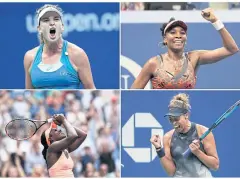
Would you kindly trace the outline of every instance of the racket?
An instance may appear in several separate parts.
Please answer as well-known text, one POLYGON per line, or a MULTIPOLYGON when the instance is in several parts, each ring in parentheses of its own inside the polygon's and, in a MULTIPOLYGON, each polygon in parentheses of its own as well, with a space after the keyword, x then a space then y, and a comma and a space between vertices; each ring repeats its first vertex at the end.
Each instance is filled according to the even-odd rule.
MULTIPOLYGON (((240 104, 240 100, 238 101, 233 105, 224 113, 215 121, 212 125, 199 139, 201 141, 214 129, 228 117, 229 117, 229 115, 233 113, 233 110, 234 112, 236 108, 237 110, 237 106, 238 108, 240 104)), ((190 148, 188 148, 183 154, 184 157, 187 157, 191 152, 190 148)))
POLYGON ((15 118, 15 119, 11 121, 6 125, 5 130, 7 135, 11 138, 15 140, 21 141, 22 140, 26 140, 32 137, 38 130, 42 126, 47 123, 51 123, 53 120, 52 118, 45 120, 47 121, 32 120, 25 118, 15 118))

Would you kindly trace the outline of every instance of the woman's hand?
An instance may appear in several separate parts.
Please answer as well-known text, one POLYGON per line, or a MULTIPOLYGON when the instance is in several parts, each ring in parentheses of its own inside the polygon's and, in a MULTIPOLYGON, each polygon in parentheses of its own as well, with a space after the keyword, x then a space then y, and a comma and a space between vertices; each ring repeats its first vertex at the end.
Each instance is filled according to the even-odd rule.
POLYGON ((158 135, 153 135, 150 140, 150 141, 155 147, 156 148, 162 148, 161 139, 162 138, 158 135))
POLYGON ((192 153, 196 155, 200 150, 200 141, 196 139, 189 145, 189 147, 192 153))
POLYGON ((201 14, 203 18, 212 23, 216 22, 218 19, 215 15, 213 9, 209 8, 205 8, 207 9, 202 10, 201 14))
POLYGON ((62 114, 57 114, 53 115, 53 122, 58 125, 61 126, 65 119, 64 115, 62 114))

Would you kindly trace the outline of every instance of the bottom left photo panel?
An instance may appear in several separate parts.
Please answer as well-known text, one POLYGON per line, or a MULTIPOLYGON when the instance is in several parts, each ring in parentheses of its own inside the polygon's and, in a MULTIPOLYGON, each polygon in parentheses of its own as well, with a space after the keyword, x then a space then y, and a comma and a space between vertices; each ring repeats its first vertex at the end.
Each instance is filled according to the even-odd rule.
POLYGON ((0 90, 0 177, 9 177, 13 178, 20 177, 96 177, 120 177, 120 170, 121 168, 120 159, 120 95, 118 90, 96 90, 92 91, 84 90, 67 91, 51 90, 0 90))

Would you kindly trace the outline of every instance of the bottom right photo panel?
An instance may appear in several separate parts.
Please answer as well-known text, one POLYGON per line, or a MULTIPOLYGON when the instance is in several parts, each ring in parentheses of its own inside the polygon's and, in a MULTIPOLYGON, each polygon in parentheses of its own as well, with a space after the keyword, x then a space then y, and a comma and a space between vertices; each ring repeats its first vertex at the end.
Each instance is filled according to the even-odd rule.
POLYGON ((240 170, 239 161, 240 157, 239 148, 240 146, 239 141, 240 111, 239 107, 240 103, 240 91, 156 91, 126 91, 122 90, 121 96, 121 177, 240 177, 239 170, 240 170))

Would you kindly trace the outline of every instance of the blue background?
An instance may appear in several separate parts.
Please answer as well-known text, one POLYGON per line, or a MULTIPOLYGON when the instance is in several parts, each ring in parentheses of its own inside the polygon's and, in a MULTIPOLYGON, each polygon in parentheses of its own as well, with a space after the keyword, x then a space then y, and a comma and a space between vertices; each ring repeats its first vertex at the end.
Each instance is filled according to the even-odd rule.
MULTIPOLYGON (((142 68, 148 59, 161 53, 165 53, 168 49, 165 47, 161 49, 162 45, 158 46, 159 42, 163 41, 160 31, 162 24, 148 23, 138 23, 134 24, 128 23, 130 24, 121 24, 121 54, 137 62, 142 68)), ((240 57, 239 53, 236 54, 221 61, 213 64, 205 65, 201 65, 197 73, 197 83, 195 88, 216 89, 230 88, 231 89, 236 88, 240 88, 240 80, 237 78, 240 74, 239 68, 240 64, 240 57)), ((217 48, 222 47, 222 42, 221 38, 219 34, 210 23, 187 23, 188 27, 188 34, 187 43, 185 51, 200 50, 212 50, 217 48)), ((240 45, 240 34, 239 36, 240 23, 224 23, 226 27, 231 34, 239 47, 240 45)), ((133 76, 125 69, 121 67, 121 75, 126 74, 131 76, 128 82, 128 87, 131 86, 134 80, 133 76)), ((121 77, 121 87, 124 88, 124 81, 121 77)))
MULTIPOLYGON (((23 62, 24 55, 28 49, 29 50, 39 45, 36 31, 31 33, 27 31, 26 18, 27 15, 35 15, 35 11, 42 6, 49 3, 5 3, 0 3, 0 13, 1 31, 0 35, 1 43, 0 47, 1 53, 0 88, 25 88, 25 80, 23 62)), ((116 28, 111 31, 101 30, 103 31, 98 31, 91 26, 89 30, 85 30, 81 32, 74 30, 68 33, 68 35, 63 38, 79 46, 84 49, 88 56, 90 61, 93 76, 96 88, 105 89, 119 89, 119 20, 114 22, 116 28)), ((104 13, 110 13, 117 16, 119 18, 119 3, 58 3, 58 4, 63 10, 65 14, 71 14, 74 16, 79 13, 85 14, 92 13, 96 15, 99 19, 99 23, 101 23, 101 18, 104 13)), ((79 22, 82 27, 87 26, 83 21, 79 22)), ((30 24, 34 24, 33 20, 30 24)), ((55 3, 50 3, 51 4, 57 4, 55 3)))
MULTIPOLYGON (((240 109, 237 109, 213 131, 216 142, 217 149, 220 161, 220 166, 218 171, 213 171, 212 173, 214 177, 240 177, 239 169, 240 170, 239 162, 240 156, 239 150, 240 146, 239 139, 239 127, 240 123, 239 119, 240 113, 240 109)), ((122 103, 121 108, 121 125, 123 127, 132 114, 139 112, 144 113, 151 113, 163 127, 165 133, 173 128, 168 121, 163 116, 167 111, 167 107, 172 97, 182 91, 122 91, 121 100, 122 103)), ((186 93, 190 95, 190 101, 192 108, 190 118, 191 121, 209 127, 231 106, 238 100, 240 99, 240 91, 189 91, 186 93)), ((168 177, 160 164, 158 157, 150 163, 135 163, 121 147, 121 162, 124 166, 121 172, 121 177, 168 177)), ((135 147, 151 147, 149 140, 151 136, 151 129, 141 129, 137 128, 135 131, 135 147)))

